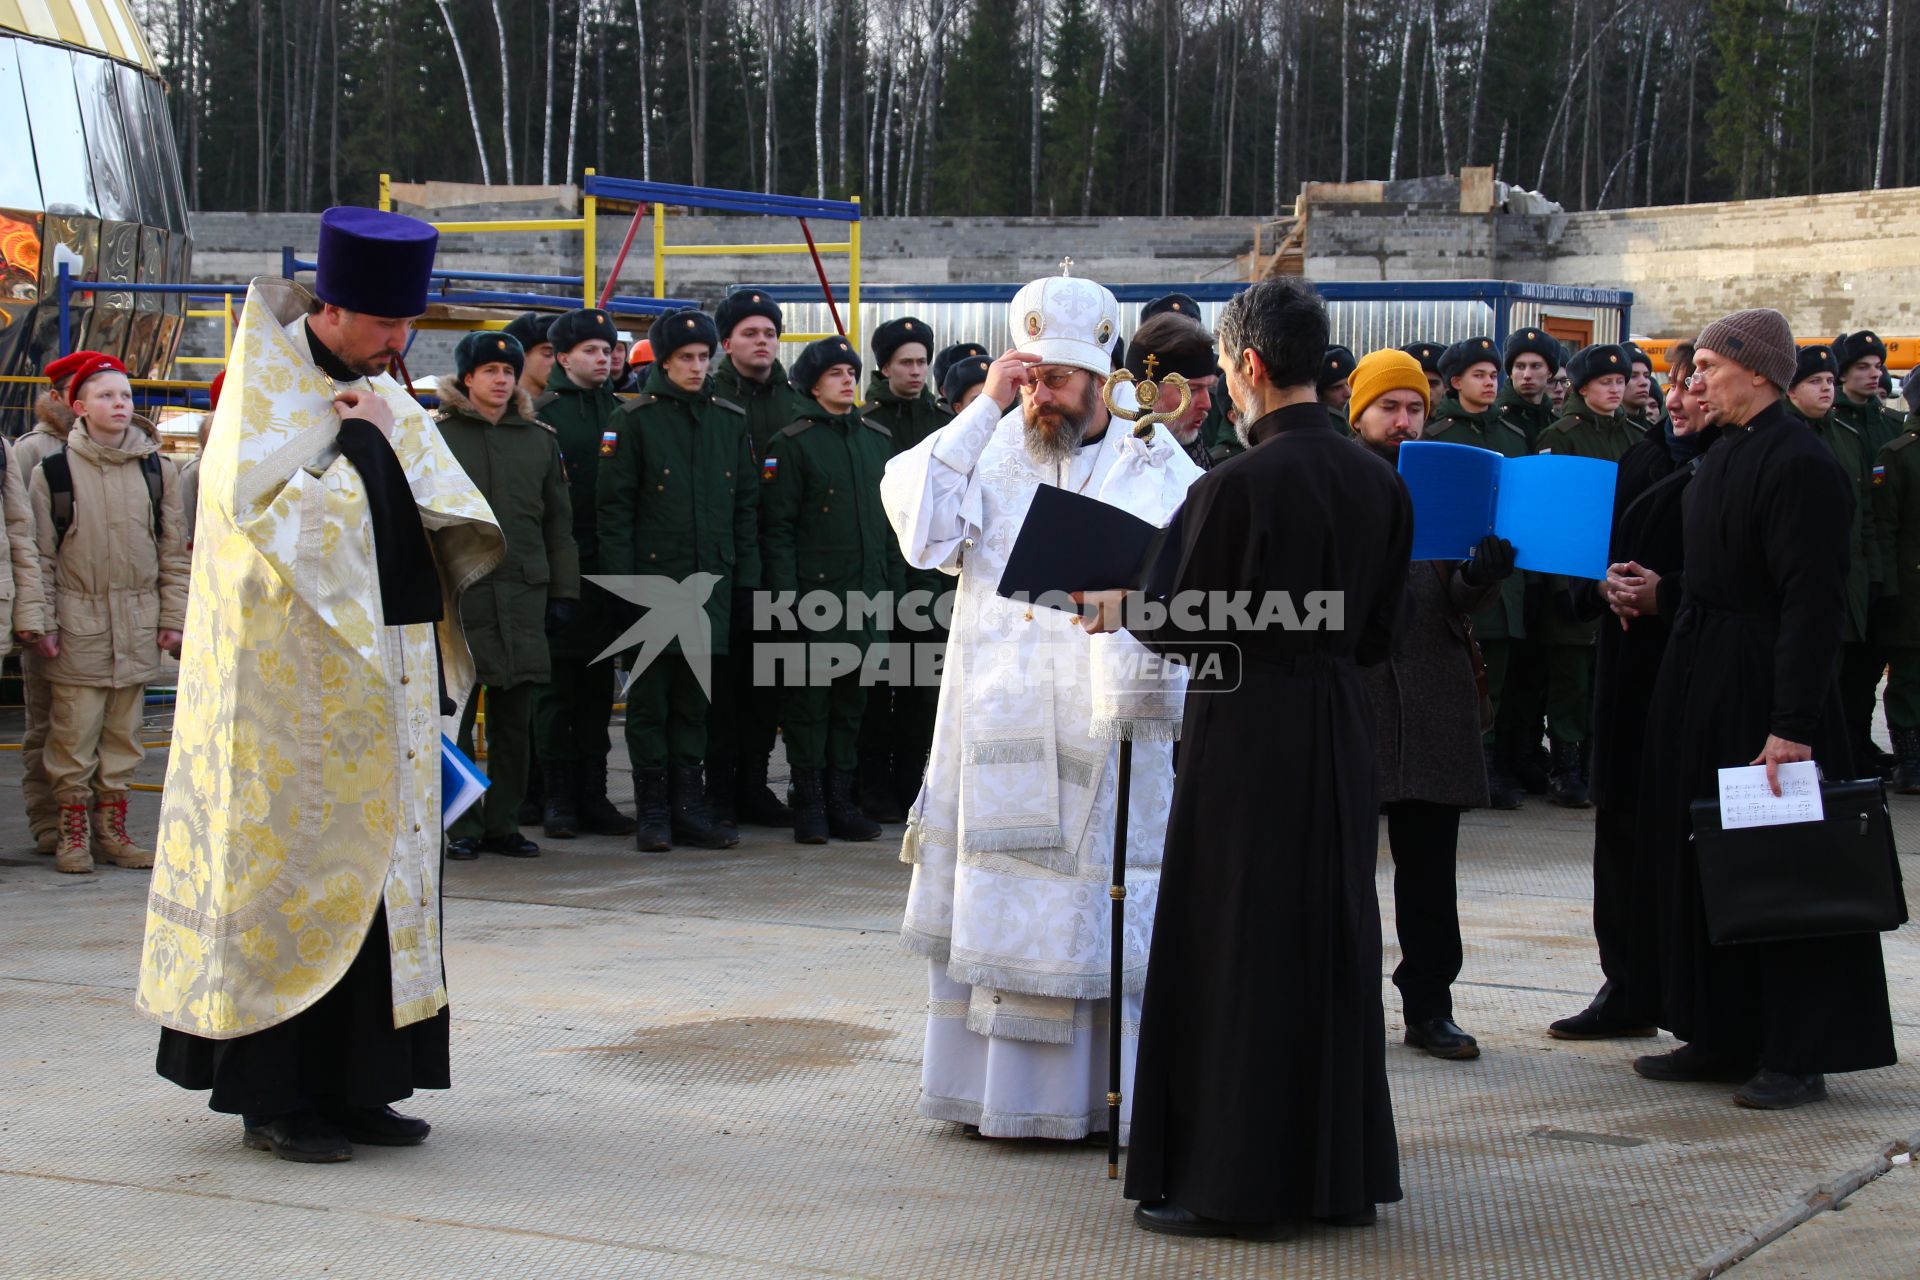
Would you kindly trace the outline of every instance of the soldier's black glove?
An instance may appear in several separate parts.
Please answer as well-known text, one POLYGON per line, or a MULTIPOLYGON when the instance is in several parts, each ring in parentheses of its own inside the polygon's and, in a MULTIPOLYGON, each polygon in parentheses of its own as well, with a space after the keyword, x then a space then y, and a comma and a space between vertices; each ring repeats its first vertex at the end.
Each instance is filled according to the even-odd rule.
POLYGON ((1505 580, 1515 568, 1515 555, 1511 542, 1490 533, 1478 543, 1471 558, 1462 568, 1462 577, 1470 586, 1481 587, 1505 580))
POLYGON ((548 600, 545 615, 544 630, 547 635, 553 635, 566 628, 574 618, 578 603, 571 599, 555 599, 548 600))

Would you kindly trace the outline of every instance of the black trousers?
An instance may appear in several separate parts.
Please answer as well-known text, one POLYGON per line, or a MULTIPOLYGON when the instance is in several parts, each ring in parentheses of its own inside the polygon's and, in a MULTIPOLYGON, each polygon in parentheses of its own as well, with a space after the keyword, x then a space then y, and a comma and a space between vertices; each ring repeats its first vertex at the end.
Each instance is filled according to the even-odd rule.
MULTIPOLYGON (((1840 695, 1849 741, 1856 753, 1863 753, 1871 741, 1871 732, 1879 682, 1888 664, 1888 655, 1884 646, 1876 641, 1842 644, 1839 671, 1840 695)), ((1856 764, 1870 774, 1873 756, 1864 754, 1856 764)))
POLYGON ((1386 803, 1389 843, 1395 867, 1395 922, 1402 958, 1392 977, 1402 996, 1404 1018, 1409 1025, 1453 1017, 1450 988, 1462 969, 1463 951, 1458 915, 1455 873, 1460 809, 1415 799, 1386 803))
POLYGON ((1609 1022, 1621 1025, 1655 1025, 1658 1015, 1658 940, 1655 907, 1657 889, 1637 821, 1637 809, 1599 804, 1594 811, 1593 923, 1601 966, 1606 981, 1594 1004, 1609 1022))
POLYGON ((159 1075, 188 1090, 211 1090, 210 1110, 262 1120, 314 1109, 325 1111, 383 1106, 410 1096, 417 1089, 450 1088, 450 1016, 444 1008, 437 1016, 400 1029, 393 1028, 388 934, 383 906, 378 909, 364 946, 339 982, 309 1009, 271 1028, 229 1040, 214 1040, 163 1027, 156 1064, 159 1075))

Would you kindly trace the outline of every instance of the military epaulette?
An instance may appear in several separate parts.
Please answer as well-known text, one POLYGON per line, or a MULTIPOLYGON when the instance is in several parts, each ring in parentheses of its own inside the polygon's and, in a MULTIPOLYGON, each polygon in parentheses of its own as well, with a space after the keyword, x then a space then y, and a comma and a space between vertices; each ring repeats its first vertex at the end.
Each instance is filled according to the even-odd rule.
POLYGON ((1508 430, 1521 438, 1522 442, 1526 444, 1526 434, 1523 428, 1508 420, 1503 415, 1494 420, 1495 424, 1508 430))
POLYGON ((1628 425, 1637 431, 1643 436, 1650 430, 1650 425, 1640 421, 1628 415, 1625 420, 1628 425))
POLYGON ((547 432, 557 440, 557 429, 543 420, 536 417, 528 420, 534 425, 539 427, 547 432))
POLYGON ((742 406, 731 400, 716 395, 711 401, 714 405, 725 410, 745 417, 748 411, 742 406))
POLYGON ((536 411, 543 409, 556 401, 559 393, 554 389, 550 389, 543 392, 540 397, 535 400, 533 406, 536 411))
POLYGON ((881 410, 884 406, 885 402, 877 400, 861 407, 858 412, 863 419, 868 416, 881 410))
POLYGON ((635 411, 648 406, 656 402, 655 398, 649 393, 641 392, 627 398, 625 403, 621 406, 622 410, 631 410, 635 411))
POLYGON ((1890 441, 1881 449, 1883 453, 1902 449, 1910 445, 1919 437, 1915 434, 1917 429, 1910 429, 1901 435, 1890 441))
POLYGON ((891 428, 879 422, 863 417, 862 424, 890 439, 892 435, 891 428))
POLYGON ((1858 429, 1832 415, 1830 411, 1825 420, 1831 425, 1856 436, 1857 439, 1864 439, 1858 429))
POLYGON ((795 437, 816 425, 815 420, 803 418, 793 423, 776 433, 777 437, 795 437))

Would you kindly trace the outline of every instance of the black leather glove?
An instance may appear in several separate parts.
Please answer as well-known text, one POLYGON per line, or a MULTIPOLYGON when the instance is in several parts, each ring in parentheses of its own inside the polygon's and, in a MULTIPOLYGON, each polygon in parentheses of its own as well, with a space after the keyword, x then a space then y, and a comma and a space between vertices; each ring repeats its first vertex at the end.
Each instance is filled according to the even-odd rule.
POLYGON ((574 618, 577 608, 577 602, 572 599, 555 598, 548 601, 545 614, 544 628, 546 635, 553 635, 567 627, 574 618))
POLYGON ((1511 542, 1490 533, 1478 543, 1471 559, 1462 567, 1462 577, 1470 586, 1481 587, 1502 581, 1511 575, 1515 566, 1515 555, 1511 542))

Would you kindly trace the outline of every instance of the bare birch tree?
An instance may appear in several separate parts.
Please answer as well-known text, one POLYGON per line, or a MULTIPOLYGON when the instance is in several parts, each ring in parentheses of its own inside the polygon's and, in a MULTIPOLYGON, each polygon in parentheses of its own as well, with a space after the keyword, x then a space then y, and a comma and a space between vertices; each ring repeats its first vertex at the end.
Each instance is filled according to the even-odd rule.
POLYGON ((484 185, 492 185, 490 164, 485 145, 470 73, 464 51, 455 28, 447 0, 434 0, 447 30, 461 78, 484 185))

